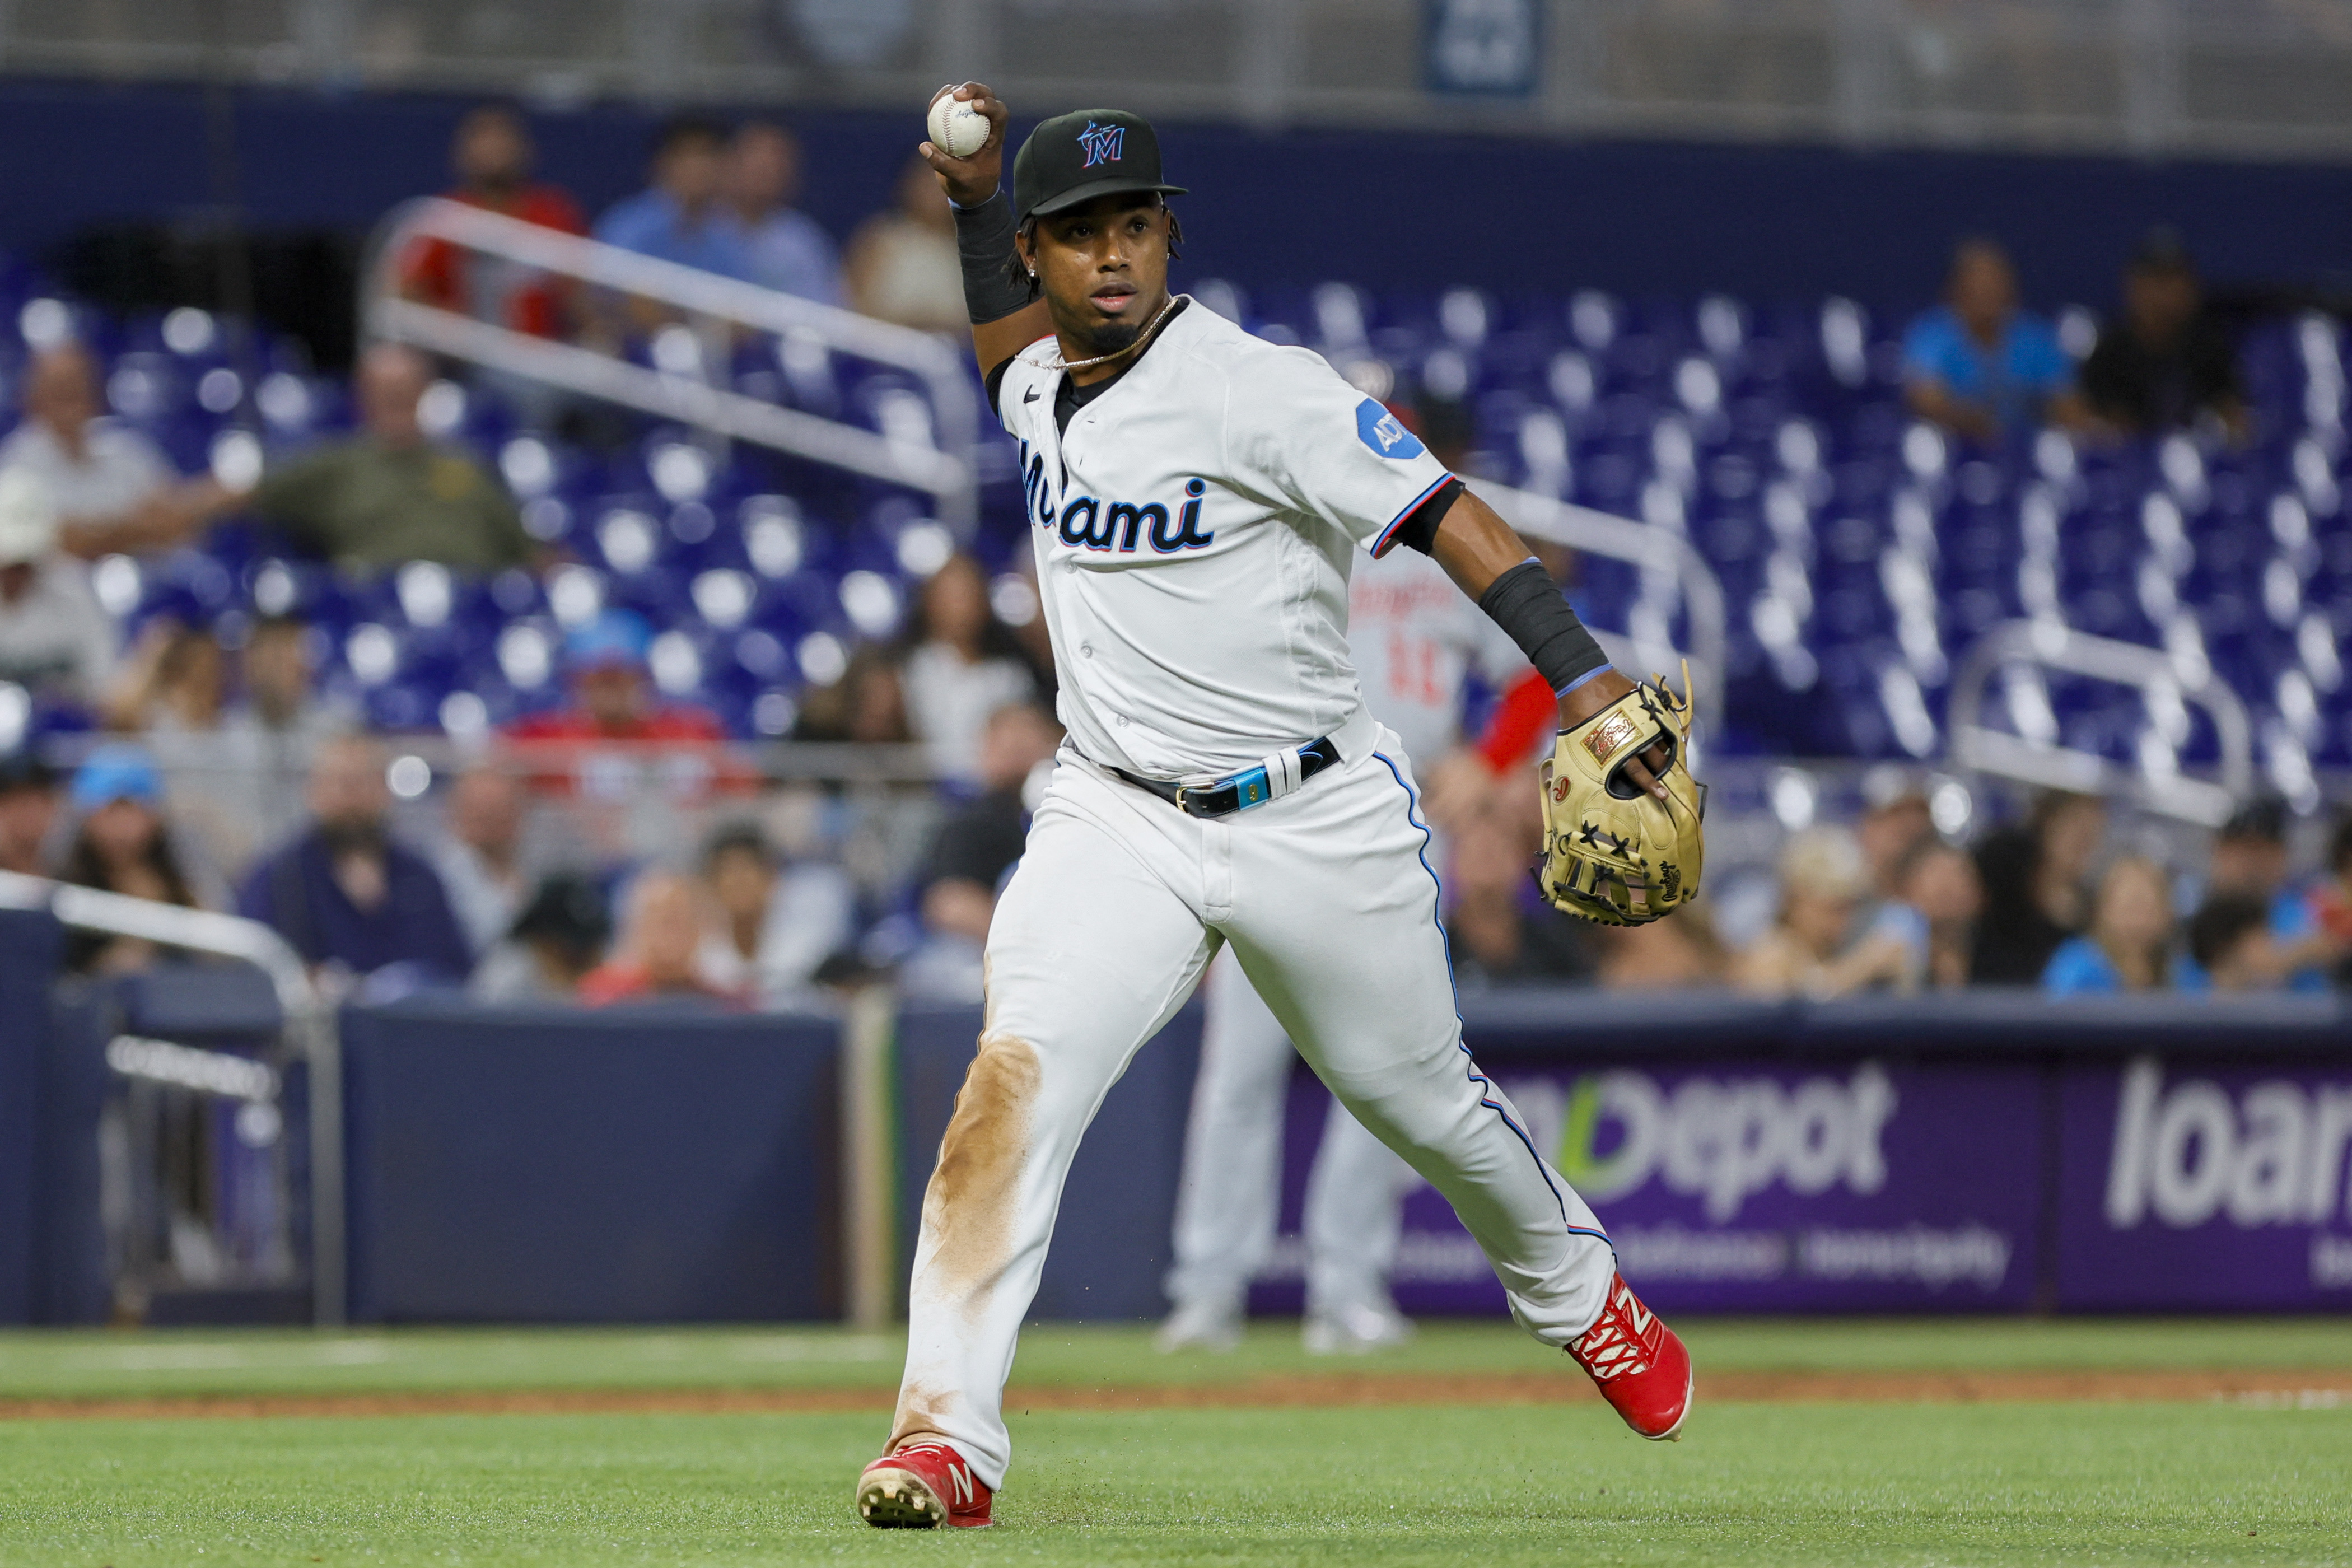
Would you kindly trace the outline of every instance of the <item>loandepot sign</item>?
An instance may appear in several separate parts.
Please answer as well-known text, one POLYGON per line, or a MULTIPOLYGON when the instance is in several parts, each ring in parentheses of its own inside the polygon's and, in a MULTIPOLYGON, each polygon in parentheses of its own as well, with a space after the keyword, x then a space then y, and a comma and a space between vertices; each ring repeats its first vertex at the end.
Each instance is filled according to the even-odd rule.
MULTIPOLYGON (((1799 1063, 1754 1058, 1641 1064, 1489 1063, 1534 1142, 1591 1203, 1644 1299, 1662 1311, 2020 1310, 2038 1303, 2072 1310, 2352 1310, 2352 1064, 2325 1058, 2239 1066, 2221 1057, 2123 1061, 2092 1057, 2057 1065, 2022 1056, 2008 1062, 1953 1058, 1799 1063)), ((1441 1197, 1423 1184, 1408 1195, 1393 1282, 1407 1311, 1496 1311, 1503 1303, 1490 1269, 1441 1197)), ((1288 1114, 1286 1212, 1295 1215, 1326 1101, 1310 1079, 1288 1114)), ((1294 1234, 1279 1245, 1258 1306, 1296 1310, 1303 1252, 1294 1234)))
POLYGON ((2158 1063, 2141 1059, 2126 1069, 2119 1096, 2104 1208, 2110 1226, 2126 1230, 2150 1219, 2174 1228, 2198 1227, 2224 1215, 2234 1226, 2310 1226, 2352 1216, 2345 1205, 2347 1152, 2352 1145, 2352 1083, 2304 1083, 2283 1078, 2264 1079, 2233 1092, 2210 1078, 2184 1078, 2167 1085, 2158 1063))
POLYGON ((1885 1071, 1865 1063, 1843 1079, 1812 1076, 1789 1086, 1769 1079, 1686 1078, 1670 1091, 1645 1072, 1614 1071, 1577 1079, 1568 1100, 1556 1163, 1590 1202, 1601 1204, 1635 1191, 1655 1178, 1670 1192, 1700 1198, 1706 1219, 1719 1223, 1734 1220, 1750 1197, 1777 1184, 1798 1195, 1819 1194, 1839 1185, 1858 1195, 1879 1193, 1889 1174, 1881 1140, 1899 1099, 1885 1071))
MULTIPOLYGON (((1895 1310, 1936 1306, 2021 1307, 2031 1301, 2032 1240, 2038 1214, 2042 1082, 2032 1067, 1890 1064, 1864 1060, 1824 1070, 1758 1060, 1587 1070, 1528 1063, 1496 1072, 1538 1148, 1591 1201, 1630 1275, 1662 1310, 1895 1310)), ((1491 1270, 1437 1193, 1422 1186, 1409 1194, 1393 1279, 1401 1305, 1420 1311, 1485 1311, 1502 1305, 1491 1270)), ((1262 1279, 1287 1289, 1304 1259, 1294 1237, 1286 1237, 1262 1279)), ((1301 1160, 1312 1142, 1293 1133, 1285 1149, 1294 1194, 1304 1184, 1301 1160)), ((1294 1110, 1293 1130, 1320 1127, 1320 1100, 1294 1110)), ((1258 1302, 1270 1310, 1289 1301, 1269 1290, 1258 1302)))

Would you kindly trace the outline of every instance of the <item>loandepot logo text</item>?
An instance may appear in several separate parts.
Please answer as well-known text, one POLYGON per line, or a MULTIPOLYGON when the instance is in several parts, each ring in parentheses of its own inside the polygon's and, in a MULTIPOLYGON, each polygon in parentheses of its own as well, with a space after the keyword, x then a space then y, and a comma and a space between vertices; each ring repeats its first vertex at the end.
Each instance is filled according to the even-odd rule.
POLYGON ((1577 1079, 1565 1108, 1557 1164, 1573 1185, 1591 1201, 1601 1202, 1636 1190, 1655 1176, 1673 1193, 1703 1196, 1706 1217, 1718 1224, 1734 1218, 1749 1197, 1779 1183, 1801 1195, 1817 1194, 1841 1184, 1854 1194, 1876 1194, 1887 1182, 1881 1137, 1897 1105, 1898 1094, 1878 1066, 1865 1063, 1846 1078, 1811 1077, 1789 1086, 1769 1079, 1690 1078, 1667 1093, 1651 1076, 1624 1069, 1577 1079))
POLYGON ((2131 1064, 2124 1076, 2108 1173, 2105 1215, 2114 1228, 2131 1229, 2151 1217, 2164 1226, 2188 1229, 2225 1215, 2239 1227, 2320 1225, 2345 1215, 2347 1152, 2352 1145, 2352 1082, 2311 1084, 2283 1080, 2258 1081, 2234 1095, 2211 1079, 2183 1078, 2167 1086, 2159 1065, 2145 1058, 2131 1064))

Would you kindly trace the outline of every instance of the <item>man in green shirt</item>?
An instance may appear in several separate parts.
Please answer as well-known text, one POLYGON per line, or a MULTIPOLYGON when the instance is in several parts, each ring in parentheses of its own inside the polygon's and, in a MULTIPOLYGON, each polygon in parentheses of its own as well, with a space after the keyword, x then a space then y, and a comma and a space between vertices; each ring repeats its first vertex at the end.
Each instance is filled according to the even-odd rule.
POLYGON ((349 438, 328 444, 268 473, 251 497, 251 510, 298 545, 346 567, 378 569, 420 559, 467 571, 486 572, 529 563, 533 543, 521 526, 515 503, 499 481, 463 451, 428 440, 418 421, 418 404, 432 377, 425 357, 404 346, 380 343, 363 353, 353 377, 362 430, 349 438))

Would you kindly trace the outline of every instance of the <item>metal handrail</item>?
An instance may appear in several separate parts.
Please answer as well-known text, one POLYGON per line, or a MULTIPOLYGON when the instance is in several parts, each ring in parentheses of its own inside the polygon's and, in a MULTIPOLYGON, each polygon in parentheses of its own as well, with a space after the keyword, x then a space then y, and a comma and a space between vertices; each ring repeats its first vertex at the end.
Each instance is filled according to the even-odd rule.
POLYGON ((387 216, 372 237, 362 276, 361 335, 404 342, 500 372, 634 408, 934 495, 945 521, 967 529, 977 517, 976 452, 981 432, 979 406, 961 353, 938 336, 435 196, 404 203, 387 216), (433 239, 676 308, 692 315, 782 336, 813 339, 831 350, 905 370, 922 381, 929 395, 940 447, 919 445, 631 363, 621 356, 536 336, 399 296, 399 266, 414 244, 433 239))
MULTIPOLYGON (((1684 600, 1691 646, 1687 652, 1700 712, 1722 715, 1727 666, 1727 620, 1721 586, 1711 567, 1685 537, 1676 532, 1481 479, 1469 481, 1470 488, 1512 527, 1524 533, 1580 551, 1673 572, 1684 600)), ((1631 651, 1635 661, 1663 670, 1682 653, 1671 647, 1634 647, 1631 651)))
POLYGON ((299 954, 271 927, 242 917, 159 902, 14 872, 0 871, 0 908, 48 910, 60 923, 78 929, 125 936, 249 962, 268 976, 279 1004, 288 1039, 309 1064, 311 1205, 311 1267, 314 1322, 322 1327, 340 1326, 345 1320, 344 1164, 340 1043, 333 1005, 319 991, 299 954))
POLYGON ((2028 620, 2011 620, 1990 628, 1973 644, 1953 679, 1948 700, 1948 738, 1953 761, 1964 767, 2046 787, 2134 798, 2152 812, 2208 827, 2221 826, 2252 789, 2253 771, 2251 723, 2241 698, 2209 669, 2199 683, 2185 682, 2166 654, 2147 647, 2028 620), (2143 689, 2158 679, 2172 682, 2185 701, 2196 702, 2212 717, 2221 752, 2220 784, 2183 775, 2157 777, 2121 766, 2094 752, 2056 745, 2042 746, 1979 722, 1984 689, 1996 668, 2021 662, 2143 689))

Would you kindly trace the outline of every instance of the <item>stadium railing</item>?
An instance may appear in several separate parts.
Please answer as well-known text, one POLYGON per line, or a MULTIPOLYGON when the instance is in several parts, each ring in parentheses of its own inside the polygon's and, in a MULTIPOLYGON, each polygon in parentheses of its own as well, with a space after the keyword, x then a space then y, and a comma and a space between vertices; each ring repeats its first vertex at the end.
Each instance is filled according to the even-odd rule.
MULTIPOLYGON (((277 1075, 271 1068, 299 1060, 307 1070, 309 1279, 313 1322, 326 1327, 345 1321, 343 1118, 340 1040, 334 1003, 316 986, 299 956, 275 931, 261 922, 0 870, 0 907, 47 911, 68 929, 139 940, 247 963, 265 974, 279 1005, 279 1061, 247 1064, 245 1073, 235 1070, 247 1060, 173 1042, 120 1037, 109 1046, 109 1068, 126 1079, 147 1079, 206 1094, 264 1103, 274 1099, 277 1075)), ((277 1164, 279 1180, 287 1178, 283 1160, 277 1164)))
POLYGON ((978 400, 963 359, 943 338, 440 198, 421 198, 394 209, 372 237, 362 288, 360 337, 398 341, 498 373, 629 407, 936 496, 942 520, 968 534, 977 517, 975 454, 980 434, 978 400), (622 353, 543 338, 400 296, 401 260, 417 246, 435 241, 676 310, 698 325, 702 346, 686 373, 637 363, 622 353), (925 386, 934 422, 932 439, 919 440, 778 405, 726 386, 724 341, 737 328, 904 370, 925 386))
POLYGON ((2127 799, 2152 812, 2207 827, 2219 827, 2252 792, 2253 764, 2249 719, 2242 700, 2209 667, 2199 679, 2185 679, 2178 660, 2155 648, 2071 630, 2061 623, 2015 619, 1990 629, 1972 645, 1953 682, 1948 704, 1950 757, 1959 767, 2032 784, 2127 799), (1987 683, 2000 668, 2020 663, 2147 690, 2166 684, 2210 714, 2220 748, 2219 783, 2179 773, 2122 767, 2093 752, 2032 741, 1979 721, 1987 683))
MULTIPOLYGON (((1624 561, 1675 583, 1686 626, 1687 650, 1675 648, 1664 626, 1630 625, 1621 638, 1602 630, 1603 644, 1618 642, 1626 648, 1637 671, 1671 669, 1687 653, 1695 695, 1703 712, 1721 715, 1727 664, 1727 621, 1722 589, 1714 571, 1682 534, 1480 479, 1471 488, 1518 531, 1582 552, 1624 561)), ((1670 626, 1671 614, 1657 617, 1670 626)))

